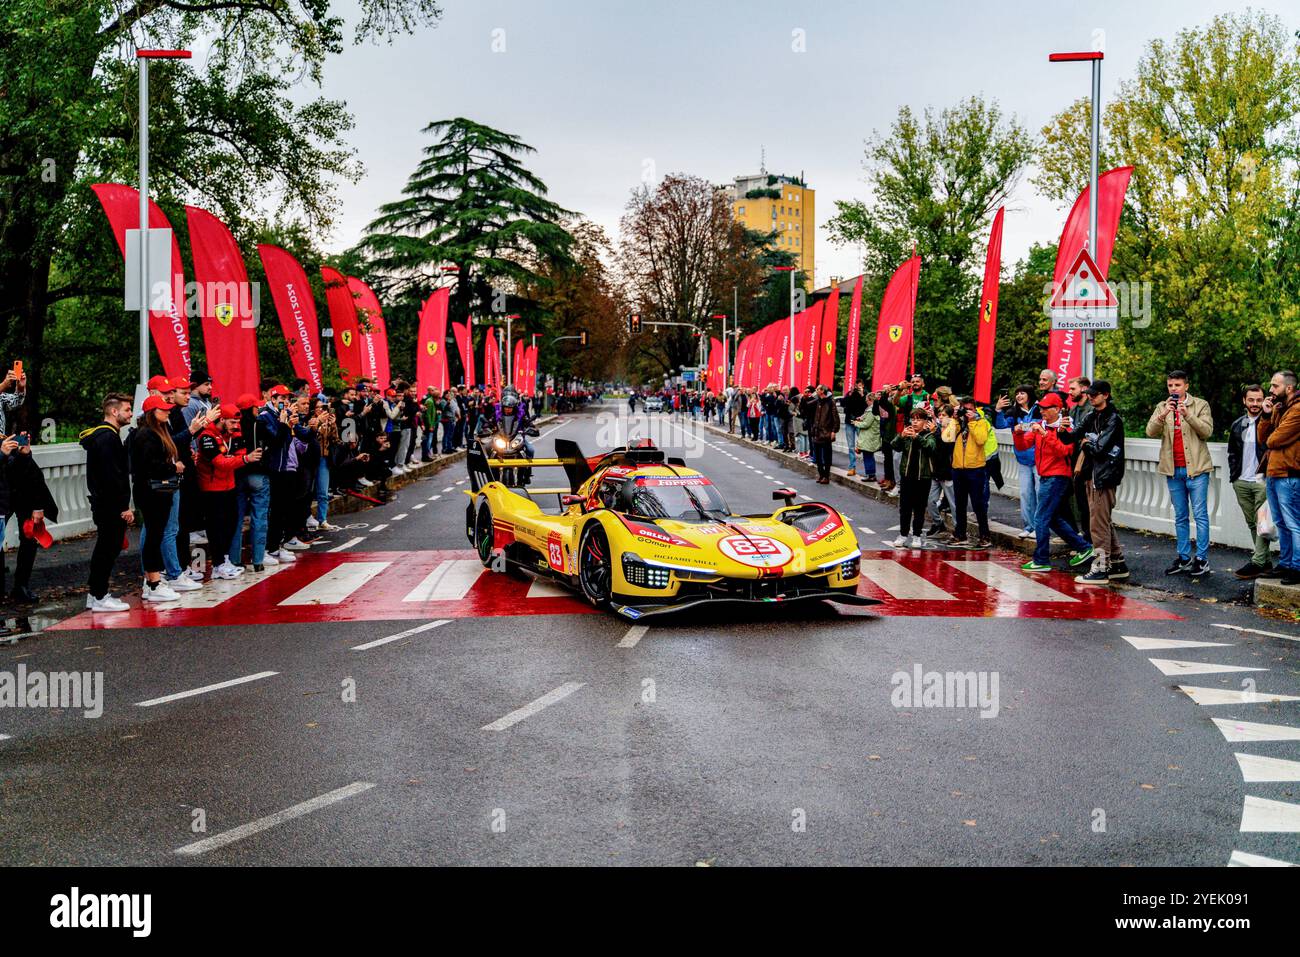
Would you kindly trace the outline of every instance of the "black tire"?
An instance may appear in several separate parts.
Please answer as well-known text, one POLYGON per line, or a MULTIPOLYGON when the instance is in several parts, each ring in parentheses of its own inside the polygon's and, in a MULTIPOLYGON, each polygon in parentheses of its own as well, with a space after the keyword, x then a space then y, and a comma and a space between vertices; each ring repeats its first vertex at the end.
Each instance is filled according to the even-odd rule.
POLYGON ((606 534, 598 522, 593 522, 583 533, 579 550, 578 581, 581 592, 591 604, 599 608, 606 608, 612 600, 613 570, 612 556, 606 534))
POLYGON ((475 530, 474 545, 483 566, 489 568, 493 565, 493 552, 494 534, 493 521, 490 509, 485 500, 479 507, 475 524, 475 530))
POLYGON ((465 527, 467 539, 472 546, 476 546, 476 538, 475 534, 477 517, 473 501, 466 505, 465 527))

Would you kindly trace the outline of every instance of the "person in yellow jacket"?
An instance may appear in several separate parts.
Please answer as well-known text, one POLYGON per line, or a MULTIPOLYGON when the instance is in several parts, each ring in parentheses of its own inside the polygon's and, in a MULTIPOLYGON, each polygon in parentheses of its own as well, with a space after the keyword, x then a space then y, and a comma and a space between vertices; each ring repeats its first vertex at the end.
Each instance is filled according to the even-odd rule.
POLYGON ((1210 522, 1208 508, 1208 494, 1213 468, 1207 442, 1213 431, 1213 420, 1209 404, 1202 398, 1191 396, 1188 391, 1188 373, 1177 369, 1167 375, 1168 398, 1155 408, 1146 426, 1147 437, 1162 439, 1157 472, 1165 477, 1174 512, 1177 556, 1165 571, 1166 575, 1187 573, 1194 579, 1209 573, 1210 522), (1190 528, 1193 520, 1196 528, 1195 540, 1196 554, 1192 555, 1190 528))
POLYGON ((943 431, 942 440, 953 445, 952 467, 956 510, 953 547, 968 547, 974 549, 987 549, 992 545, 988 517, 989 487, 986 446, 993 432, 992 426, 979 411, 973 396, 963 396, 960 401, 960 406, 943 431), (978 537, 973 545, 968 545, 967 499, 977 515, 978 537))

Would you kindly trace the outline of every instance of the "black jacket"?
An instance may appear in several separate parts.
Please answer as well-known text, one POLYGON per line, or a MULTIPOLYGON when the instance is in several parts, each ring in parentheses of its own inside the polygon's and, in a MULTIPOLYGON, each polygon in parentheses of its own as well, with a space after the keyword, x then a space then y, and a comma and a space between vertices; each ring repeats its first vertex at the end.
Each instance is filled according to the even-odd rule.
POLYGON ((1066 444, 1078 444, 1088 434, 1095 434, 1096 438, 1082 447, 1085 458, 1083 474, 1090 474, 1090 485, 1099 490, 1117 488, 1122 481, 1125 469, 1125 432, 1123 422, 1112 404, 1100 411, 1090 410, 1069 430, 1058 430, 1058 437, 1066 444))
MULTIPOLYGON (((1235 482, 1241 477, 1244 452, 1244 433, 1249 423, 1249 415, 1243 415, 1231 423, 1227 450, 1228 456, 1230 482, 1235 482)), ((1259 427, 1265 418, 1262 414, 1257 417, 1254 425, 1256 441, 1255 446, 1256 468, 1259 469, 1261 454, 1267 451, 1264 442, 1259 439, 1259 427)))
POLYGON ((128 451, 117 429, 106 423, 81 432, 80 443, 87 453, 87 489, 92 511, 104 511, 119 514, 129 508, 131 499, 130 471, 128 451))
POLYGON ((842 406, 845 420, 851 422, 859 418, 866 410, 867 405, 865 395, 856 391, 856 388, 842 398, 842 406))
POLYGON ((141 504, 154 494, 150 484, 150 480, 163 480, 176 477, 175 461, 168 452, 160 436, 147 426, 135 429, 129 441, 131 476, 137 504, 141 504))
POLYGON ((56 522, 58 517, 58 506, 48 488, 41 469, 30 452, 24 453, 16 450, 4 461, 4 477, 10 494, 10 513, 18 517, 19 521, 24 521, 36 510, 44 511, 48 522, 56 522))

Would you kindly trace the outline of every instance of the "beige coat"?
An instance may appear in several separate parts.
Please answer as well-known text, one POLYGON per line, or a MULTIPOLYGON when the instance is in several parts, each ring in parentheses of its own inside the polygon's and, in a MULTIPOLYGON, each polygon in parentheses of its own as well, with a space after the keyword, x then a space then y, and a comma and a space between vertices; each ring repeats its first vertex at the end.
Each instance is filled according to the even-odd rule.
MULTIPOLYGON (((1187 395, 1182 404, 1181 417, 1183 444, 1189 479, 1211 471, 1213 466, 1206 442, 1213 430, 1212 414, 1208 403, 1203 399, 1187 395)), ((1166 401, 1162 401, 1156 407, 1146 426, 1146 434, 1153 438, 1161 438, 1162 442, 1157 472, 1172 478, 1174 470, 1173 444, 1174 440, 1173 413, 1168 409, 1166 401)))

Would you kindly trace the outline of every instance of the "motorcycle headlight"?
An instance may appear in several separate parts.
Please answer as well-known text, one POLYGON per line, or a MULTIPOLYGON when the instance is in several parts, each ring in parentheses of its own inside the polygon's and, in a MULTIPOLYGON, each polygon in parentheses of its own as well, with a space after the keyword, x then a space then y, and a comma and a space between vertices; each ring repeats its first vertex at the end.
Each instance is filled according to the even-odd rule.
POLYGON ((504 438, 498 436, 494 441, 494 447, 498 450, 505 450, 507 446, 506 442, 504 438))

